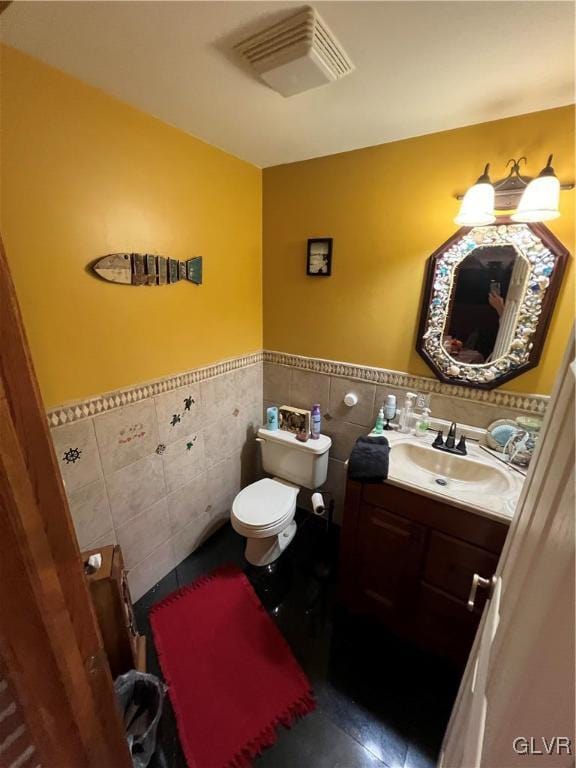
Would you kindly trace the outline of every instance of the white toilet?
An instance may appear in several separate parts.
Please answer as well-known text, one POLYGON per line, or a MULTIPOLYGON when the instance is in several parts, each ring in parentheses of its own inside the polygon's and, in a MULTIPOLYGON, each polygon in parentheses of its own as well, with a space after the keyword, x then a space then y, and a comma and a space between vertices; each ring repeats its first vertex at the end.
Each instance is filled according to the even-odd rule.
POLYGON ((246 560, 253 565, 260 566, 269 565, 277 559, 292 541, 297 527, 294 519, 297 496, 301 486, 313 490, 318 488, 326 481, 331 438, 321 434, 318 439, 299 442, 293 433, 281 430, 271 431, 260 427, 257 439, 261 446, 263 469, 274 477, 260 480, 244 488, 234 499, 231 514, 231 523, 235 531, 247 538, 245 554, 246 560))

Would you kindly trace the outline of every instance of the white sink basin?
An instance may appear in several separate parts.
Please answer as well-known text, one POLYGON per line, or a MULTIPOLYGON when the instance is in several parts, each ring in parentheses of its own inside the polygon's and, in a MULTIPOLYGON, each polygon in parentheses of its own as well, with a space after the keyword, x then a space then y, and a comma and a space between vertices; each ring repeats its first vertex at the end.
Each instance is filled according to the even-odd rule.
POLYGON ((389 431, 388 436, 390 447, 388 482, 428 496, 439 498, 450 505, 476 511, 487 516, 509 521, 514 513, 524 478, 493 457, 487 454, 471 441, 468 442, 468 456, 460 456, 443 452, 432 447, 433 435, 427 435, 424 439, 389 431))
POLYGON ((464 457, 442 452, 430 447, 406 442, 395 446, 391 455, 391 461, 394 465, 401 462, 406 464, 408 468, 424 471, 433 476, 435 480, 446 481, 436 484, 447 487, 452 483, 457 484, 460 490, 480 493, 497 494, 509 492, 512 485, 509 470, 478 461, 471 457, 464 457))

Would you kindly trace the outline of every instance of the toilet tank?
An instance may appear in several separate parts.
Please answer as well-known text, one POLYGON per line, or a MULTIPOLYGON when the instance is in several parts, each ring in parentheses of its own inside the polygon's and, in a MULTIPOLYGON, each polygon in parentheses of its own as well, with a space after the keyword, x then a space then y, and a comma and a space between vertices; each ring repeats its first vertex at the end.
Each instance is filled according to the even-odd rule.
POLYGON ((295 434, 284 430, 271 431, 261 427, 258 431, 258 440, 261 446, 262 464, 265 472, 279 478, 309 489, 319 488, 325 481, 327 476, 329 450, 331 446, 331 439, 327 436, 321 435, 315 440, 309 439, 305 443, 297 440, 295 434))

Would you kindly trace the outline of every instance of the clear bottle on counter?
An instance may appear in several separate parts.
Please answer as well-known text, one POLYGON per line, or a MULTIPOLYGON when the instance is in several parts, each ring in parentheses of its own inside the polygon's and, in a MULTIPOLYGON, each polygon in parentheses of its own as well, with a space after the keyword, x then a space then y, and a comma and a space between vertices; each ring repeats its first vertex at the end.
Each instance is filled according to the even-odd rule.
POLYGON ((412 429, 412 424, 414 413, 414 401, 416 397, 416 393, 407 392, 402 410, 401 411, 399 422, 399 432, 404 433, 409 433, 412 429))

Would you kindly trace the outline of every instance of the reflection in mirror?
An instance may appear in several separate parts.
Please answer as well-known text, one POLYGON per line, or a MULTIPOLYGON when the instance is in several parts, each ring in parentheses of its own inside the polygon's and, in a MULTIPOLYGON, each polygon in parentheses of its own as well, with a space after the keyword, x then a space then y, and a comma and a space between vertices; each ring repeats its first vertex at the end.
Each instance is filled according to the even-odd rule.
POLYGON ((510 245, 500 246, 481 246, 471 251, 455 270, 453 294, 446 324, 447 333, 444 338, 445 349, 455 361, 471 364, 480 364, 488 362, 501 356, 509 346, 519 304, 523 292, 528 271, 528 262, 510 245))
POLYGON ((456 384, 490 389, 537 365, 562 277, 568 252, 543 224, 498 223, 494 225, 461 229, 430 257, 417 342, 417 350, 441 380, 456 384))

